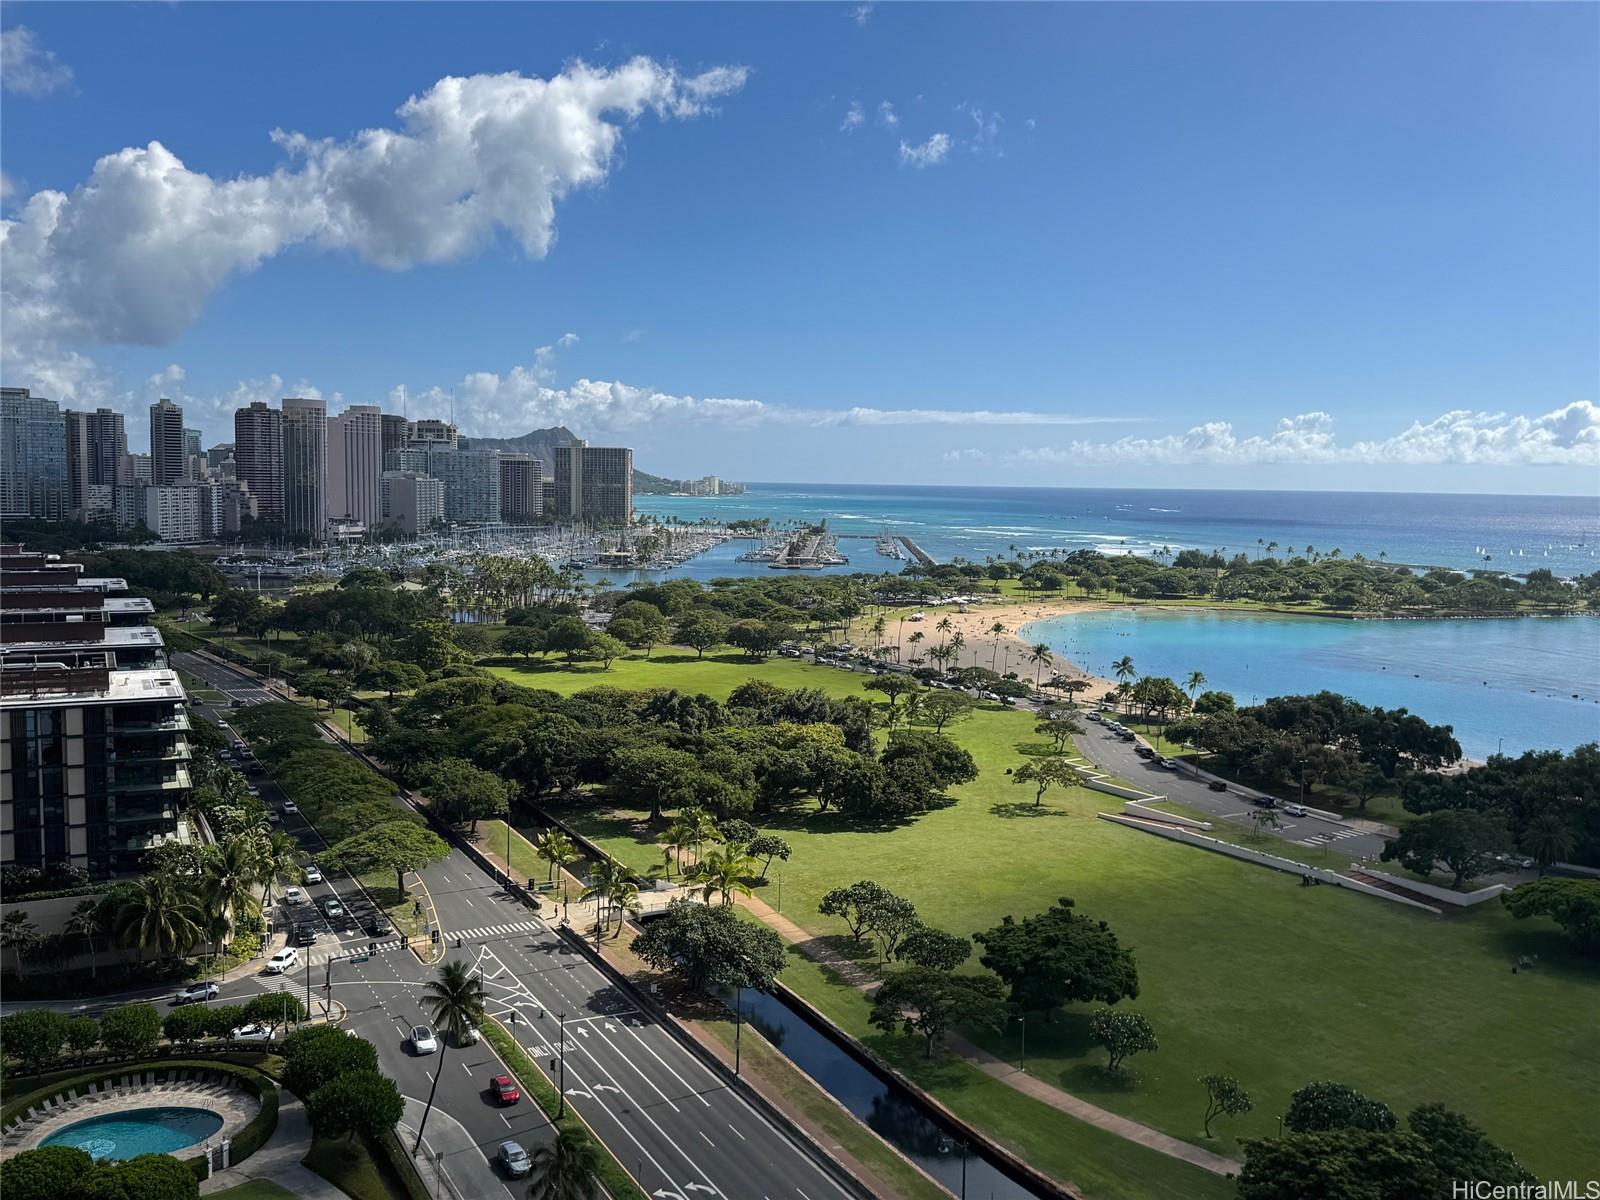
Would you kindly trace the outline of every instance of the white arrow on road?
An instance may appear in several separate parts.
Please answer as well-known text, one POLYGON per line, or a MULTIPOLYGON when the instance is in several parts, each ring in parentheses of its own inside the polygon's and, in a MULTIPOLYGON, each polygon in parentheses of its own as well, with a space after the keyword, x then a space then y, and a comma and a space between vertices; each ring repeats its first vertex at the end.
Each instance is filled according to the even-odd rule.
POLYGON ((605 1024, 605 1029, 609 1032, 615 1032, 617 1027, 608 1021, 605 1024))
POLYGON ((661 1200, 687 1200, 687 1198, 680 1192, 663 1189, 658 1189, 652 1194, 661 1200))
POLYGON ((704 1191, 711 1194, 718 1194, 716 1188, 692 1182, 684 1186, 686 1191, 704 1191))
POLYGON ((589 1030, 584 1026, 576 1026, 576 1031, 582 1036, 586 1038, 589 1036, 589 1030))
POLYGON ((592 1093, 586 1090, 575 1088, 569 1088, 565 1094, 575 1096, 580 1096, 591 1099, 595 1098, 592 1093))
POLYGON ((606 1091, 622 1094, 622 1090, 618 1087, 611 1085, 598 1083, 592 1086, 592 1090, 596 1093, 606 1091))

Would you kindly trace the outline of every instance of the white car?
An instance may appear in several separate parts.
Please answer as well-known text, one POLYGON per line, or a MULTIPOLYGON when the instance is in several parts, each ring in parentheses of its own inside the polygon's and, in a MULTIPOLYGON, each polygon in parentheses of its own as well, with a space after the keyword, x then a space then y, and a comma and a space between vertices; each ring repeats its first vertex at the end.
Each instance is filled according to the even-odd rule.
POLYGON ((285 889, 283 897, 285 903, 289 905, 297 905, 305 903, 307 898, 306 894, 301 888, 294 886, 290 886, 285 889))
POLYGON ((282 809, 283 813, 293 815, 299 814, 299 810, 295 801, 288 800, 283 803, 282 809))
POLYGON ((267 962, 264 969, 267 974, 280 974, 298 965, 298 951, 292 947, 287 947, 273 954, 267 962))
POLYGON ((482 1033, 476 1025, 469 1024, 458 1040, 458 1045, 463 1047, 479 1044, 482 1039, 482 1033))
POLYGON ((325 914, 329 919, 340 918, 346 915, 344 908, 338 899, 331 897, 325 900, 322 907, 325 914))
POLYGON ((314 864, 309 864, 304 869, 305 884, 323 883, 323 875, 319 867, 314 864))
POLYGON ((273 1030, 265 1026, 253 1023, 232 1029, 230 1033, 230 1039, 234 1041, 247 1042, 268 1042, 273 1040, 273 1030))
POLYGON ((437 1040, 431 1028, 425 1025, 419 1025, 412 1028, 410 1032, 410 1039, 414 1052, 418 1055, 428 1055, 438 1052, 438 1045, 437 1040))
POLYGON ((179 991, 174 998, 173 1005, 179 1005, 206 1001, 217 998, 219 992, 219 986, 212 982, 204 982, 190 985, 179 991))
POLYGON ((1304 807, 1297 803, 1287 803, 1282 806, 1282 811, 1289 816, 1302 818, 1308 816, 1307 811, 1304 807))

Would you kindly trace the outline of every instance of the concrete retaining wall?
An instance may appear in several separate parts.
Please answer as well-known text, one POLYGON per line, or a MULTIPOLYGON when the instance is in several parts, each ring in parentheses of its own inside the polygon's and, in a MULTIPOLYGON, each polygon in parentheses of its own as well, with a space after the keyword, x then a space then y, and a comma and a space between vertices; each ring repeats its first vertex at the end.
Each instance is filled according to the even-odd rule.
POLYGON ((1361 873, 1383 879, 1408 890, 1456 907, 1468 907, 1494 898, 1512 889, 1500 884, 1489 885, 1469 893, 1462 893, 1443 887, 1418 881, 1410 878, 1398 877, 1364 866, 1361 873))
POLYGON ((1162 825, 1147 817, 1139 818, 1100 812, 1099 818, 1227 856, 1287 873, 1310 877, 1325 883, 1437 914, 1440 909, 1347 877, 1323 868, 1317 868, 1278 856, 1256 851, 1192 832, 1186 829, 1162 825))
POLYGON ((1177 824, 1186 828, 1205 830, 1213 828, 1212 823, 1192 819, 1158 809, 1146 807, 1152 801, 1144 800, 1130 800, 1125 802, 1123 809, 1125 815, 1177 824))

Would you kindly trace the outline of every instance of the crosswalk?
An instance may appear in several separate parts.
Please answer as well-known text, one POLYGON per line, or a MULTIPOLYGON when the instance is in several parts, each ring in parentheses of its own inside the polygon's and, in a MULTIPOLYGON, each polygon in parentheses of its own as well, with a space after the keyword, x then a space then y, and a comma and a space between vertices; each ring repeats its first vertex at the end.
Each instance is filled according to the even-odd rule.
POLYGON ((1303 839, 1295 839, 1299 844, 1311 847, 1318 847, 1348 838, 1361 836, 1360 831, 1352 829, 1340 829, 1330 833, 1317 834, 1312 837, 1303 839))
POLYGON ((532 919, 523 921, 464 930, 456 930, 448 931, 451 937, 474 941, 500 937, 505 937, 523 933, 542 932, 548 928, 541 920, 532 919))

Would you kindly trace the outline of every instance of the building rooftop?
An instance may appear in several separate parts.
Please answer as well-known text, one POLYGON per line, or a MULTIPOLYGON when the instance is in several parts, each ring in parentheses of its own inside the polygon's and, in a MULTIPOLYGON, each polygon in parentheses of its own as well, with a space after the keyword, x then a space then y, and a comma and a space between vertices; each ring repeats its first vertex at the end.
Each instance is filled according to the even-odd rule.
POLYGON ((35 659, 8 659, 0 663, 0 688, 4 707, 68 707, 89 703, 141 703, 159 701, 182 702, 185 693, 176 673, 171 667, 118 670, 109 668, 103 655, 99 664, 87 662, 82 655, 76 664, 45 655, 35 659))
MULTIPOLYGON (((103 625, 101 637, 87 642, 78 639, 43 637, 19 638, 8 636, 0 648, 0 653, 25 652, 33 654, 57 648, 64 650, 164 647, 164 640, 159 629, 153 626, 103 625)), ((75 629, 81 627, 86 622, 69 618, 57 625, 75 629)), ((39 630, 39 625, 29 625, 30 632, 39 630)), ((5 633, 9 627, 0 626, 0 633, 5 633)))

